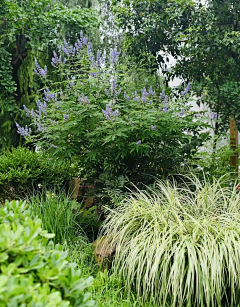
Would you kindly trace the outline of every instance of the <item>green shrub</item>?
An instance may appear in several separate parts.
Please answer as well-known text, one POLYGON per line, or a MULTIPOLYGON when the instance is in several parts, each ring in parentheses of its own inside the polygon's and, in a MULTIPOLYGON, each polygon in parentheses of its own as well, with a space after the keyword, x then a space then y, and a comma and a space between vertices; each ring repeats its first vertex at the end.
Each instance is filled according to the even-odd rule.
POLYGON ((125 200, 115 209, 111 211, 102 229, 102 234, 110 236, 117 247, 116 252, 115 266, 122 279, 126 281, 126 285, 129 290, 134 287, 139 295, 146 299, 153 296, 164 306, 168 305, 179 306, 236 306, 240 298, 240 195, 236 188, 222 187, 222 180, 216 180, 211 184, 206 182, 202 185, 197 179, 186 186, 179 187, 168 182, 157 182, 155 191, 137 193, 125 200))
POLYGON ((36 218, 32 219, 25 203, 15 201, 10 202, 6 202, 5 206, 0 209, 0 260, 1 264, 0 269, 0 306, 46 306, 50 307, 61 306, 76 306, 80 307, 96 305, 94 301, 89 300, 89 295, 83 291, 92 284, 92 277, 86 278, 82 278, 80 271, 76 269, 76 265, 68 261, 67 252, 62 250, 60 245, 54 246, 53 242, 48 240, 55 236, 42 229, 41 219, 36 218))
MULTIPOLYGON (((54 68, 51 74, 57 76, 57 82, 52 82, 42 68, 37 64, 38 74, 47 85, 39 96, 36 110, 29 110, 25 107, 26 115, 31 117, 31 128, 21 127, 17 124, 18 132, 24 136, 31 142, 35 142, 45 149, 49 149, 56 155, 66 160, 70 159, 78 164, 82 177, 86 177, 96 184, 112 189, 130 182, 148 184, 154 181, 153 176, 164 177, 169 174, 176 173, 183 164, 192 156, 207 137, 207 133, 201 132, 206 125, 196 112, 189 111, 185 94, 177 101, 158 88, 153 89, 152 84, 139 89, 138 85, 126 83, 127 78, 124 76, 129 72, 120 62, 117 50, 111 50, 110 54, 106 56, 99 51, 95 56, 91 50, 91 45, 86 43, 86 38, 81 37, 75 46, 71 46, 65 41, 62 49, 55 53, 52 60, 54 68)), ((184 93, 189 90, 189 85, 184 93)))
POLYGON ((69 163, 62 164, 62 163, 52 160, 49 155, 44 152, 42 153, 38 153, 34 152, 29 149, 20 147, 6 152, 0 156, 0 198, 15 198, 24 195, 29 191, 38 190, 40 186, 45 186, 53 188, 55 186, 62 186, 69 180, 72 171, 70 167, 69 163))

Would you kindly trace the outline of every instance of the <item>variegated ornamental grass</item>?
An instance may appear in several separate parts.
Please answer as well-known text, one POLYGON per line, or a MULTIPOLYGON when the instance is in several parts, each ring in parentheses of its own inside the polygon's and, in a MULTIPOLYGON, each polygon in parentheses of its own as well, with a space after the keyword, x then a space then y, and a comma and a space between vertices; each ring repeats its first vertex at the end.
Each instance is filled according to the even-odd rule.
POLYGON ((113 238, 113 244, 117 245, 115 264, 115 268, 125 281, 128 290, 135 288, 138 294, 144 299, 151 297, 158 301, 163 306, 171 305, 176 306, 236 306, 240 297, 240 202, 239 193, 235 187, 222 187, 221 180, 216 180, 211 184, 206 182, 202 184, 195 178, 190 185, 180 186, 161 181, 156 184, 156 189, 145 192, 139 191, 125 200, 115 209, 110 211, 107 219, 102 228, 102 233, 107 234, 113 238))

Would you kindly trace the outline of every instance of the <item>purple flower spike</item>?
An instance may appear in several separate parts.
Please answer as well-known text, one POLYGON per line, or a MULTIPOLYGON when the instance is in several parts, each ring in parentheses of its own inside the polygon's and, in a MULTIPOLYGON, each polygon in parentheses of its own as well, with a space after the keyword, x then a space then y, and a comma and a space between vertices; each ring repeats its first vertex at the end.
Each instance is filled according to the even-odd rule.
POLYGON ((117 50, 117 48, 115 48, 111 50, 110 55, 110 62, 113 66, 114 65, 117 63, 118 58, 120 54, 117 50))
POLYGON ((136 144, 137 145, 142 145, 140 144, 142 143, 140 139, 136 144))
POLYGON ((155 91, 153 91, 152 86, 151 86, 149 90, 149 94, 151 95, 155 95, 155 91))
POLYGON ((191 85, 192 84, 188 83, 186 88, 185 89, 185 90, 180 93, 182 97, 183 96, 186 95, 190 90, 191 86, 191 85))
POLYGON ((65 114, 63 114, 63 119, 65 120, 69 119, 69 115, 65 114))
POLYGON ((129 124, 132 125, 133 123, 132 119, 129 119, 129 124))
POLYGON ((28 128, 27 124, 25 127, 25 128, 20 126, 17 122, 16 125, 17 129, 17 133, 25 137, 29 136, 31 132, 31 128, 28 128))
POLYGON ((36 69, 34 70, 38 77, 39 76, 45 78, 46 78, 47 74, 47 67, 45 64, 44 68, 41 68, 36 59, 35 62, 36 69))

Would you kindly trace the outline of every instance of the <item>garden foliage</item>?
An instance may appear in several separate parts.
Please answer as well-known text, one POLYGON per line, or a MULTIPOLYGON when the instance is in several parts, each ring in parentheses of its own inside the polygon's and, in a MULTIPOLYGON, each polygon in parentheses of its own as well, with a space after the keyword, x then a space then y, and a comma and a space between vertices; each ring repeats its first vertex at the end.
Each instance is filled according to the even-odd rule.
POLYGON ((16 201, 5 203, 5 207, 0 207, 0 235, 1 239, 0 246, 0 260, 1 264, 0 271, 0 306, 47 306, 52 307, 59 306, 63 307, 68 306, 76 306, 80 307, 91 306, 96 306, 95 302, 89 299, 89 294, 84 292, 92 283, 92 277, 87 278, 83 278, 80 271, 76 269, 76 265, 68 260, 67 252, 62 250, 60 245, 54 245, 50 240, 54 235, 42 229, 41 219, 35 218, 32 219, 25 203, 16 201))
MULTIPOLYGON (((240 268, 239 264, 240 254, 240 234, 239 213, 240 195, 236 187, 222 187, 222 179, 216 180, 211 184, 207 182, 201 184, 199 180, 195 179, 180 186, 166 182, 158 182, 154 190, 150 190, 143 192, 138 191, 120 204, 116 209, 110 210, 109 215, 102 228, 102 234, 107 235, 116 249, 115 268, 124 281, 128 290, 133 288, 145 299, 152 297, 159 301, 161 306, 219 306, 237 306, 240 296, 240 285, 239 280, 240 268)), ((182 179, 187 182, 187 178, 182 179)))
POLYGON ((160 91, 151 86, 142 88, 134 88, 134 84, 126 84, 124 76, 126 69, 120 62, 120 53, 115 49, 111 49, 109 54, 98 51, 95 55, 92 50, 92 46, 82 34, 74 46, 65 40, 60 50, 53 53, 52 65, 55 69, 51 72, 58 77, 58 82, 52 82, 48 77, 48 71, 36 62, 36 72, 44 84, 43 95, 38 98, 36 111, 25 106, 26 115, 32 119, 31 127, 22 127, 17 124, 19 133, 55 155, 70 160, 78 165, 82 176, 104 182, 126 182, 131 181, 137 184, 141 182, 148 183, 153 181, 153 176, 165 176, 178 171, 181 166, 187 161, 207 137, 207 133, 202 133, 202 128, 206 126, 196 113, 189 111, 186 96, 190 89, 190 84, 182 94, 181 100, 176 101, 168 97, 164 90, 160 91))
POLYGON ((19 148, 6 151, 0 156, 0 199, 10 199, 26 195, 26 193, 38 190, 43 186, 48 188, 61 187, 71 178, 72 170, 67 162, 65 165, 57 161, 53 161, 47 153, 36 153, 29 149, 18 147, 19 148))
POLYGON ((0 99, 0 149, 3 147, 17 146, 19 143, 19 138, 16 132, 14 121, 22 122, 22 114, 21 110, 24 104, 29 107, 34 104, 35 94, 36 88, 41 87, 41 82, 34 78, 34 60, 37 55, 42 65, 50 66, 49 55, 64 37, 75 40, 82 29, 91 32, 98 26, 98 20, 96 15, 91 9, 76 7, 67 7, 58 1, 50 0, 1 0, 0 7, 0 99))

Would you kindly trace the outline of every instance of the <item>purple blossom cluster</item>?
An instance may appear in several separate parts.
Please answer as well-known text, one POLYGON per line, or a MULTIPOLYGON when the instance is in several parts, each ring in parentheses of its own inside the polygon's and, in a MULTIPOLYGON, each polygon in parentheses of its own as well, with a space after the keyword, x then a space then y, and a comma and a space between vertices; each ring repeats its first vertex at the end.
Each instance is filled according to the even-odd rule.
MULTIPOLYGON (((165 90, 163 90, 161 94, 160 92, 159 98, 162 99, 163 99, 164 106, 162 110, 164 113, 168 112, 168 97, 165 93, 165 90)), ((161 108, 158 109, 161 110, 161 108)))
POLYGON ((141 92, 142 92, 142 101, 144 104, 147 100, 147 96, 149 95, 145 87, 141 92))
POLYGON ((128 101, 130 100, 130 97, 126 94, 128 93, 124 92, 124 99, 128 101))
POLYGON ((90 102, 89 98, 82 93, 80 97, 79 96, 78 101, 85 104, 89 104, 90 102))
POLYGON ((120 116, 118 115, 120 114, 118 109, 117 109, 113 111, 113 110, 108 103, 106 106, 106 110, 102 110, 103 114, 106 118, 108 120, 114 120, 114 117, 120 116))
POLYGON ((50 92, 51 91, 47 88, 48 89, 44 90, 44 95, 43 100, 46 102, 50 102, 48 101, 54 100, 56 102, 58 101, 57 96, 57 94, 50 92))
POLYGON ((27 105, 23 105, 23 107, 26 113, 26 117, 34 117, 35 113, 33 109, 29 110, 26 106, 27 105))
POLYGON ((66 63, 66 59, 65 57, 62 61, 62 57, 60 54, 59 57, 55 51, 53 51, 53 55, 51 63, 52 66, 55 67, 58 65, 63 63, 64 64, 66 63))
POLYGON ((69 115, 65 114, 63 114, 63 118, 66 122, 67 119, 69 119, 69 115))
POLYGON ((25 137, 29 136, 32 131, 30 127, 29 129, 27 125, 26 124, 25 128, 20 126, 17 122, 16 125, 17 129, 17 133, 25 137))
POLYGON ((37 60, 35 60, 35 63, 36 69, 34 70, 38 77, 39 76, 45 78, 46 78, 47 74, 47 67, 45 64, 44 68, 41 68, 37 60))
POLYGON ((43 116, 41 115, 43 114, 41 113, 46 114, 47 104, 45 100, 43 103, 39 100, 37 100, 36 104, 38 108, 37 112, 39 117, 43 116))
POLYGON ((41 123, 36 122, 37 127, 37 131, 42 132, 45 130, 43 125, 39 124, 41 123))
POLYGON ((180 93, 182 97, 183 96, 184 96, 190 91, 191 85, 192 84, 188 83, 186 88, 185 89, 185 90, 180 93))
POLYGON ((110 62, 113 66, 116 65, 119 55, 120 57, 120 52, 118 52, 116 47, 113 49, 111 49, 110 54, 110 62))

